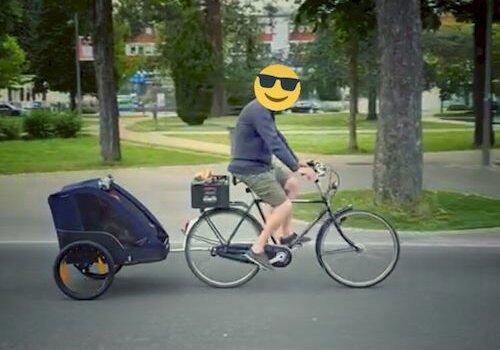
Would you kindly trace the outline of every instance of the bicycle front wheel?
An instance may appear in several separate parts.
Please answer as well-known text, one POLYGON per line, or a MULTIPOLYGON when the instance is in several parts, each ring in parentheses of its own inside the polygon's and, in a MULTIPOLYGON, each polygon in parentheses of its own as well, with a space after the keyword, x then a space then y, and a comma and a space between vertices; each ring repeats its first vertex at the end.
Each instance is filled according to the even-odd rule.
POLYGON ((229 243, 229 238, 231 244, 250 244, 258 237, 262 230, 260 223, 252 216, 237 208, 228 208, 226 209, 213 209, 202 214, 187 234, 185 244, 185 255, 187 263, 192 272, 202 281, 211 286, 221 288, 237 287, 247 282, 256 275, 259 269, 257 265, 233 260, 215 254, 216 247, 229 243))
POLYGON ((324 223, 321 229, 316 242, 316 253, 319 262, 328 275, 341 284, 351 287, 360 288, 369 287, 381 282, 393 271, 399 258, 400 248, 399 239, 396 231, 385 219, 378 215, 367 211, 352 210, 341 214, 335 218, 335 223, 332 219, 324 223))

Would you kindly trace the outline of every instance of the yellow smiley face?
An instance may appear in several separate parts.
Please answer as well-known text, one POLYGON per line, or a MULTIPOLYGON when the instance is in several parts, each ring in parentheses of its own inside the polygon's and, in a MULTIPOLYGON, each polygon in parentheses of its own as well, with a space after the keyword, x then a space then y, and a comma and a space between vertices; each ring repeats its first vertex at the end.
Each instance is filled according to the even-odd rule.
POLYGON ((254 90, 257 100, 266 108, 272 111, 281 111, 290 108, 297 100, 300 94, 301 86, 298 76, 292 69, 286 66, 278 64, 274 64, 266 67, 259 73, 254 82, 254 90))

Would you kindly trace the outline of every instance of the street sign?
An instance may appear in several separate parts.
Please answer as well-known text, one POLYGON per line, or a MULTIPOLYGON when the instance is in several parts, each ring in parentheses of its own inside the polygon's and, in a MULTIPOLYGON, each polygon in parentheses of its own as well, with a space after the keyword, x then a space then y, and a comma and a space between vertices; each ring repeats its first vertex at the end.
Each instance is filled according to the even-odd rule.
POLYGON ((79 61, 94 61, 92 39, 90 36, 79 36, 78 47, 78 55, 79 61))

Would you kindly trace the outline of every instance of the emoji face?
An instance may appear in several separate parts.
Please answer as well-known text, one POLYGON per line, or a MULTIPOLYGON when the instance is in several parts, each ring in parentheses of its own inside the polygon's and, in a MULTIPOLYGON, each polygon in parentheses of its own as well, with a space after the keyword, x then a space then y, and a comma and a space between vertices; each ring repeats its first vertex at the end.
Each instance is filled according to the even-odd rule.
POLYGON ((272 111, 281 111, 290 108, 297 100, 300 94, 301 88, 300 80, 295 72, 290 68, 286 66, 278 64, 266 66, 259 74, 254 81, 254 90, 257 100, 266 108, 272 111))

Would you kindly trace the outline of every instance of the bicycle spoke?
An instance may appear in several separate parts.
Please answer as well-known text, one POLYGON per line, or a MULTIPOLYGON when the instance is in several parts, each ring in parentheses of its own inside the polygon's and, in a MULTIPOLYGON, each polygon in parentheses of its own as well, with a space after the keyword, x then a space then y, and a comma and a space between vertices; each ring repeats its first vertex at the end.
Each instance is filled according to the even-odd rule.
POLYGON ((246 213, 242 211, 230 208, 226 210, 215 210, 207 212, 202 217, 192 228, 186 240, 185 252, 188 265, 191 270, 199 279, 208 284, 217 287, 234 287, 242 284, 248 281, 259 271, 258 266, 240 261, 230 256, 231 253, 225 253, 229 256, 222 256, 213 251, 213 246, 229 245, 229 241, 237 247, 247 242, 249 237, 256 237, 260 234, 261 228, 258 222, 246 213), (206 249, 200 249, 200 246, 206 245, 206 249))
POLYGON ((341 253, 356 252, 356 249, 352 247, 348 247, 344 248, 340 248, 338 249, 329 250, 322 252, 322 256, 325 255, 336 254, 341 253))
POLYGON ((215 226, 211 220, 207 215, 204 219, 212 230, 216 236, 219 240, 221 244, 226 244, 226 240, 224 238, 215 226))
POLYGON ((396 232, 384 219, 374 213, 353 210, 343 213, 338 219, 339 228, 332 224, 325 228, 320 239, 321 248, 319 258, 323 267, 330 277, 343 284, 352 287, 369 287, 382 281, 393 271, 399 256, 399 242, 396 232))
POLYGON ((208 244, 217 245, 221 244, 220 242, 204 237, 193 234, 190 236, 200 241, 204 242, 208 244))

